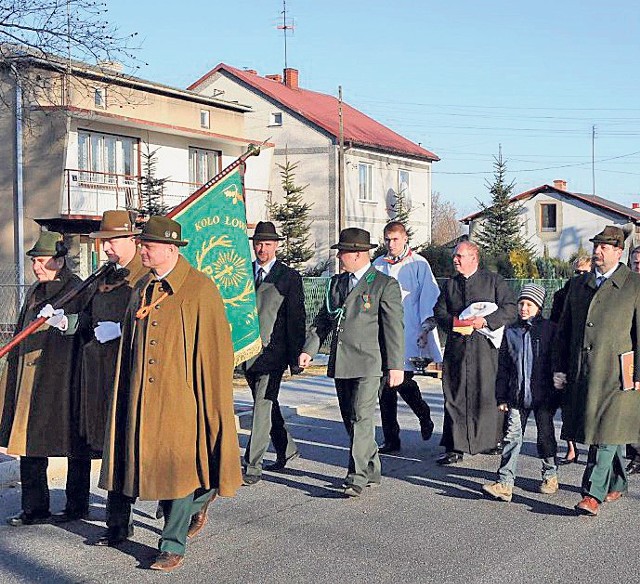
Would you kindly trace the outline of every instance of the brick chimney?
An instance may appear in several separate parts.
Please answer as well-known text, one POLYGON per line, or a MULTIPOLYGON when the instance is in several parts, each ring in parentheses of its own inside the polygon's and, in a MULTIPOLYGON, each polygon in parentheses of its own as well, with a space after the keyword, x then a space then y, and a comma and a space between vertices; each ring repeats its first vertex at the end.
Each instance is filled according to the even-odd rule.
POLYGON ((557 179, 553 181, 553 184, 554 188, 565 191, 567 190, 567 181, 562 179, 557 179))
POLYGON ((282 83, 283 78, 281 74, 272 74, 270 75, 265 75, 266 79, 269 79, 275 81, 279 83, 282 83))
POLYGON ((297 69, 289 68, 284 68, 284 82, 286 86, 292 89, 298 89, 298 83, 299 73, 297 69))
POLYGON ((253 69, 244 69, 243 71, 246 73, 250 74, 257 75, 257 70, 253 69))
POLYGON ((636 202, 634 202, 631 204, 631 208, 635 210, 638 209, 640 209, 640 203, 636 202))

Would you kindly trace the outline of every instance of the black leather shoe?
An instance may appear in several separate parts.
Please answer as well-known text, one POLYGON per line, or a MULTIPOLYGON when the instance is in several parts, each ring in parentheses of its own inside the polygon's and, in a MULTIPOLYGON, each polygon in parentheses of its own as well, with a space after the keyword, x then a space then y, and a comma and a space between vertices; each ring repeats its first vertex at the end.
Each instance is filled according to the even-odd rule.
POLYGON ((8 525, 16 527, 20 526, 24 526, 48 523, 51 517, 50 513, 42 514, 37 514, 27 513, 23 511, 18 514, 14 516, 7 518, 6 521, 8 525))
POLYGON ((127 542, 129 538, 133 536, 134 532, 134 528, 130 524, 126 534, 120 529, 106 529, 105 535, 90 543, 91 545, 98 546, 103 546, 116 547, 127 542))
POLYGON ((640 461, 635 461, 635 460, 630 462, 626 468, 627 475, 628 474, 636 474, 640 473, 640 461))
POLYGON ((345 487, 344 491, 344 495, 347 497, 357 497, 361 495, 363 489, 359 486, 354 484, 352 484, 345 487))
POLYGON ((58 524, 81 520, 84 519, 88 519, 89 515, 88 509, 80 511, 76 511, 64 510, 64 511, 55 513, 51 515, 51 521, 58 524))
POLYGON ((267 464, 262 468, 267 471, 274 472, 283 470, 290 461, 294 460, 300 456, 300 454, 297 450, 295 453, 290 456, 286 458, 278 458, 275 462, 267 464))
POLYGON ((244 475, 243 478, 243 486, 252 486, 256 484, 261 481, 261 476, 259 475, 244 475))
POLYGON ((456 452, 446 452, 436 459, 436 463, 440 465, 450 465, 455 464, 463 460, 463 454, 456 452))
POLYGON ((498 443, 495 447, 482 452, 482 454, 489 455, 501 455, 503 452, 504 445, 502 443, 498 443))
POLYGON ((422 438, 426 441, 430 439, 432 436, 434 428, 434 422, 430 419, 420 421, 421 433, 422 438))
POLYGON ((396 442, 386 442, 380 446, 378 450, 380 454, 391 454, 396 453, 401 451, 401 445, 400 440, 396 442))

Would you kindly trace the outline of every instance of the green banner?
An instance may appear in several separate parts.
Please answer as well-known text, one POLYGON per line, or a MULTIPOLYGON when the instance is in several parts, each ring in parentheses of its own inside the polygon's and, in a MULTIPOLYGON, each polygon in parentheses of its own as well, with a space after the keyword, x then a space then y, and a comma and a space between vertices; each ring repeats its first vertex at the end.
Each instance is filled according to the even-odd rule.
POLYGON ((194 193, 192 201, 187 200, 170 215, 182 225, 182 237, 190 243, 180 251, 191 265, 208 276, 217 286, 223 298, 232 333, 235 362, 239 364, 257 354, 261 348, 251 256, 246 227, 246 209, 243 191, 243 164, 207 188, 201 193, 194 193))

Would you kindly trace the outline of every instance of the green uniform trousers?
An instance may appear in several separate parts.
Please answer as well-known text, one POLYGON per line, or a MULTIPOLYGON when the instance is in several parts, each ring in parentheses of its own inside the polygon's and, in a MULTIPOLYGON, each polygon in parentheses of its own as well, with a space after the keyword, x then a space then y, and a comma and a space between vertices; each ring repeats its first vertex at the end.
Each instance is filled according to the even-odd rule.
POLYGON ((161 501, 164 512, 165 522, 159 546, 160 551, 184 555, 186 548, 187 535, 192 516, 200 511, 207 501, 215 494, 216 490, 211 490, 199 489, 185 497, 180 499, 161 501))
POLYGON ((590 446, 588 454, 587 464, 582 481, 582 496, 590 496, 602 503, 608 493, 615 491, 626 492, 628 485, 624 461, 624 445, 599 444, 590 446))
POLYGON ((364 487, 369 483, 379 483, 381 478, 381 466, 377 444, 375 440, 375 411, 381 377, 378 376, 345 379, 334 379, 342 418, 350 440, 350 450, 348 471, 346 483, 364 487))

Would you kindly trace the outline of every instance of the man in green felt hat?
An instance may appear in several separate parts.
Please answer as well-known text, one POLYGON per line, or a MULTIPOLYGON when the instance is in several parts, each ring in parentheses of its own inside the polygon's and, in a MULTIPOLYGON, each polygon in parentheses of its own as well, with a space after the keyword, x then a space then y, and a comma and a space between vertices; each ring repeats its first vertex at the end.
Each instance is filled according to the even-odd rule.
POLYGON ((76 333, 79 313, 85 301, 80 295, 60 309, 54 310, 56 300, 80 284, 81 280, 70 271, 65 264, 66 249, 61 233, 42 231, 35 245, 26 254, 31 258, 33 272, 37 280, 29 289, 17 323, 17 331, 22 330, 38 317, 47 316, 46 324, 10 352, 0 385, 0 404, 3 408, 0 423, 0 445, 7 447, 8 454, 20 455, 20 472, 22 487, 22 510, 18 515, 8 518, 9 525, 20 526, 42 523, 50 519, 49 492, 47 481, 48 456, 68 456, 68 468, 65 511, 59 514, 77 519, 88 516, 90 459, 74 456, 77 440, 74 415, 73 384, 74 372, 79 352, 79 337, 76 333))
POLYGON ((574 506, 578 514, 592 516, 598 515, 602 503, 616 501, 626 493, 628 485, 624 462, 624 444, 640 442, 640 277, 621 262, 627 235, 621 227, 609 225, 590 240, 593 244, 593 270, 572 280, 558 326, 554 380, 555 387, 563 392, 563 435, 589 445, 588 459, 582 481, 582 500, 574 506))
MULTIPOLYGON (((142 264, 152 272, 136 284, 122 322, 122 339, 106 432, 100 486, 129 498, 162 501, 165 520, 157 558, 150 567, 167 573, 183 565, 187 539, 194 519, 215 494, 232 497, 242 481, 233 407, 233 349, 229 325, 220 293, 211 279, 191 266, 179 253, 179 248, 187 244, 181 237, 181 225, 168 217, 151 216, 138 237, 142 264)), ((122 533, 126 533, 128 514, 122 513, 122 533)))
POLYGON ((333 332, 327 376, 334 378, 342 419, 350 439, 350 450, 347 476, 344 485, 344 496, 353 497, 361 495, 365 487, 378 484, 381 479, 381 466, 375 436, 375 409, 382 376, 388 376, 388 387, 395 387, 402 383, 404 376, 404 350, 403 311, 400 287, 397 280, 380 272, 371 265, 370 250, 377 246, 370 242, 370 232, 359 228, 348 228, 341 231, 338 243, 330 248, 339 250, 337 254, 342 272, 331 279, 326 299, 308 332, 304 347, 299 359, 299 366, 306 368, 328 335, 333 332))

